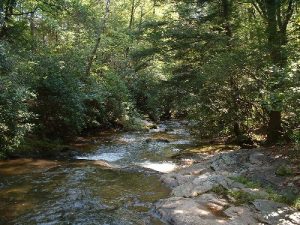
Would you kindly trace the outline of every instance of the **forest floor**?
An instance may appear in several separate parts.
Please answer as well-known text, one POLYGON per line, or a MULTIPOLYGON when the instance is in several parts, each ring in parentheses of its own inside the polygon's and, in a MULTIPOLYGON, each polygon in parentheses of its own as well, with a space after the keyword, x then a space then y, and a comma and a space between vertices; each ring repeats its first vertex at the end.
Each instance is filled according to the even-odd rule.
POLYGON ((155 206, 154 212, 164 221, 171 224, 182 225, 217 224, 234 224, 238 225, 255 224, 267 224, 271 225, 280 224, 300 224, 300 200, 299 196, 300 188, 299 157, 296 156, 289 159, 287 155, 291 156, 291 152, 288 152, 289 147, 283 148, 263 148, 219 151, 206 153, 208 149, 198 152, 194 149, 182 155, 181 161, 191 165, 171 173, 162 175, 160 180, 172 189, 172 193, 169 198, 160 200, 155 206))

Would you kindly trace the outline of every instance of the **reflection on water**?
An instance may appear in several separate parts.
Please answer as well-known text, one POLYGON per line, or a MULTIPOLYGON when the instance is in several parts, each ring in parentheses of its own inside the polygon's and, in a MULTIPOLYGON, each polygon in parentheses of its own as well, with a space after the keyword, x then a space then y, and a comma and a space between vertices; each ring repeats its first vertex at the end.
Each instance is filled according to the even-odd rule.
POLYGON ((138 165, 142 167, 162 172, 170 172, 176 168, 176 164, 169 158, 182 148, 185 143, 190 143, 191 140, 187 132, 180 131, 176 135, 176 128, 183 129, 180 123, 167 123, 162 126, 164 130, 172 130, 161 132, 160 127, 154 132, 116 133, 107 133, 103 136, 93 137, 93 142, 85 142, 86 139, 82 138, 75 145, 82 147, 83 154, 71 161, 55 161, 24 159, 0 161, 0 224, 92 224, 126 225, 131 224, 162 224, 151 216, 150 211, 152 203, 169 195, 169 190, 160 183, 158 177, 144 173, 123 171, 115 168, 129 167, 138 165), (109 162, 115 163, 112 167, 109 162))
MULTIPOLYGON (((112 170, 94 166, 88 163, 84 166, 73 163, 63 163, 60 167, 53 168, 48 170, 32 171, 26 174, 10 176, 5 175, 1 177, 2 186, 0 192, 0 206, 1 224, 111 224, 147 224, 151 219, 148 214, 149 208, 153 202, 168 195, 169 190, 161 185, 156 176, 149 176, 138 173, 133 173, 112 170)), ((28 165, 23 164, 24 168, 28 165)))

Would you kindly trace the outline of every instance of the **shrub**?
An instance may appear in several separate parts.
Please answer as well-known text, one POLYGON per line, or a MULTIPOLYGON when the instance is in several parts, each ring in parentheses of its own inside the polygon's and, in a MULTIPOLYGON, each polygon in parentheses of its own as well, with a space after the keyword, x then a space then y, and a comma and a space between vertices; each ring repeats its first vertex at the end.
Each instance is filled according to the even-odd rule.
POLYGON ((81 90, 82 83, 80 81, 76 68, 68 63, 64 56, 55 56, 55 55, 48 58, 42 58, 36 66, 35 72, 37 77, 34 87, 37 93, 37 99, 36 104, 33 109, 38 116, 37 123, 38 124, 36 133, 45 138, 51 138, 67 140, 79 133, 84 126, 84 111, 83 98, 84 96, 81 90))
POLYGON ((34 97, 33 93, 32 93, 26 88, 18 84, 13 80, 6 77, 0 77, 0 157, 3 157, 20 145, 23 140, 24 136, 32 129, 33 125, 30 121, 33 115, 28 109, 28 104, 34 97))

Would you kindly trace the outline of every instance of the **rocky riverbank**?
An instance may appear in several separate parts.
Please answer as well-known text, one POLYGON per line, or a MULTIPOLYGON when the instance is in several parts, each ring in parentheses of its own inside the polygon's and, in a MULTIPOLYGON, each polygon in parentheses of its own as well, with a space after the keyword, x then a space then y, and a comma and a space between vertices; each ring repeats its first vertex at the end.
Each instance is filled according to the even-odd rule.
POLYGON ((280 224, 285 225, 300 224, 300 219, 299 204, 300 178, 298 174, 297 168, 292 168, 285 159, 275 157, 259 148, 254 150, 241 150, 221 153, 211 156, 203 155, 198 158, 198 162, 190 166, 171 173, 162 175, 161 181, 172 189, 172 193, 169 198, 163 199, 156 203, 154 210, 157 215, 165 222, 169 224, 180 225, 219 225, 217 224, 236 225, 266 224, 273 225, 280 224))

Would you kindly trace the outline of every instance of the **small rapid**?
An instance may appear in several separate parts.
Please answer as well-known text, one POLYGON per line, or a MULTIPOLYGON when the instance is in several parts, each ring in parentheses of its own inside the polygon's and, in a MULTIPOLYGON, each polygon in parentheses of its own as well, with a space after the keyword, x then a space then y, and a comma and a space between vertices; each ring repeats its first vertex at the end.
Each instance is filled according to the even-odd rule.
POLYGON ((184 146, 189 145, 193 142, 193 140, 186 126, 177 121, 169 121, 159 125, 156 129, 152 129, 148 132, 132 132, 120 133, 112 136, 108 143, 98 146, 90 152, 84 154, 76 157, 76 159, 85 160, 103 160, 118 166, 121 167, 140 166, 161 172, 170 172, 178 167, 176 163, 172 161, 171 157, 180 151, 184 146))

